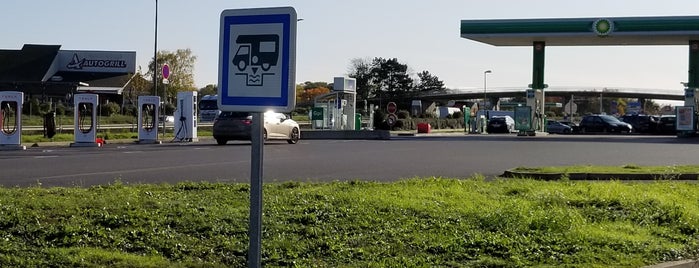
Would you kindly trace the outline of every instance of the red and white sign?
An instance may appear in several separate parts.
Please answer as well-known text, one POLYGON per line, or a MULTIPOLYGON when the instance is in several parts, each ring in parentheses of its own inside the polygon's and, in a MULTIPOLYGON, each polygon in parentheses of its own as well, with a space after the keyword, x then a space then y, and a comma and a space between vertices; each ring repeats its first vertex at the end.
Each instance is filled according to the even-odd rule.
POLYGON ((164 64, 162 67, 162 75, 163 79, 169 79, 170 71, 169 65, 168 64, 164 64))
POLYGON ((389 102, 387 106, 387 109, 388 113, 393 114, 397 111, 397 106, 395 102, 389 102))

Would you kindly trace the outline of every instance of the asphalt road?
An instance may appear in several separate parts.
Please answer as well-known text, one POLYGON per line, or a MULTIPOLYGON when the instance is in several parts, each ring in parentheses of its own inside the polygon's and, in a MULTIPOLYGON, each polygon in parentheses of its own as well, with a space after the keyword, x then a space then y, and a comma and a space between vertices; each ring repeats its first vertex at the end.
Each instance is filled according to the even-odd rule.
MULTIPOLYGON (((672 136, 626 136, 622 135, 602 136, 556 136, 519 137, 511 135, 475 135, 453 134, 442 136, 395 137, 390 140, 304 140, 292 146, 283 141, 265 143, 263 177, 265 182, 359 180, 392 181, 405 178, 437 176, 463 178, 478 174, 490 177, 500 175, 507 169, 521 166, 590 165, 622 165, 626 164, 649 165, 676 165, 699 164, 699 138, 679 139, 672 136)), ((249 182, 250 178, 251 146, 249 142, 233 142, 221 147, 211 140, 194 143, 166 143, 158 145, 124 144, 108 144, 101 148, 33 147, 23 151, 0 151, 0 186, 27 186, 40 184, 44 187, 57 186, 88 186, 118 182, 126 183, 172 183, 182 181, 249 182)))

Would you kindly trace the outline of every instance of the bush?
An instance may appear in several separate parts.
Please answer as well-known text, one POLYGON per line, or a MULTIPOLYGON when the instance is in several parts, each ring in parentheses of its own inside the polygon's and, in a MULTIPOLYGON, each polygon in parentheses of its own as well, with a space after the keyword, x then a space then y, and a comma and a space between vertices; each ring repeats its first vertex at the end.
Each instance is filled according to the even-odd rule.
POLYGON ((109 102, 109 103, 101 105, 100 106, 100 115, 103 116, 110 116, 118 113, 120 109, 119 105, 113 102, 109 102))
POLYGON ((401 110, 396 113, 398 119, 410 119, 410 112, 405 110, 401 110))

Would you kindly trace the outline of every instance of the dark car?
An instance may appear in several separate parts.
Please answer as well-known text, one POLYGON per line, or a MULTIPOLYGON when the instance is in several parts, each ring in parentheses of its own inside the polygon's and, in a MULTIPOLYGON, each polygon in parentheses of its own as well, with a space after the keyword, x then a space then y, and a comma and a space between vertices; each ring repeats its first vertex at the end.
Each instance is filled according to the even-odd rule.
POLYGON ((677 134, 676 125, 676 116, 674 115, 664 115, 659 118, 659 121, 657 131, 658 134, 666 134, 673 135, 677 134))
POLYGON ((627 123, 631 124, 633 128, 634 132, 641 133, 655 133, 657 129, 658 125, 658 117, 650 115, 641 115, 635 114, 637 115, 626 115, 621 117, 620 120, 627 123))
MULTIPOLYGON (((214 138, 219 145, 224 145, 230 140, 251 140, 252 120, 253 119, 251 113, 245 112, 222 112, 215 120, 212 130, 214 138)), ((298 123, 288 117, 282 113, 268 112, 264 114, 264 125, 263 136, 264 140, 269 140, 274 139, 285 140, 290 144, 296 144, 300 138, 300 129, 298 123)))
POLYGON ((572 127, 557 121, 550 120, 548 121, 547 122, 547 131, 548 133, 557 134, 569 134, 573 132, 572 127))
POLYGON ((608 133, 612 132, 625 133, 629 133, 633 131, 633 127, 629 124, 621 121, 617 118, 609 115, 588 115, 583 118, 579 125, 581 133, 592 133, 597 132, 608 133))
POLYGON ((573 133, 579 133, 579 125, 577 123, 570 121, 558 121, 563 124, 571 127, 573 133))
POLYGON ((515 123, 513 118, 509 116, 492 116, 488 122, 487 129, 487 133, 510 133, 515 131, 514 127, 515 123))

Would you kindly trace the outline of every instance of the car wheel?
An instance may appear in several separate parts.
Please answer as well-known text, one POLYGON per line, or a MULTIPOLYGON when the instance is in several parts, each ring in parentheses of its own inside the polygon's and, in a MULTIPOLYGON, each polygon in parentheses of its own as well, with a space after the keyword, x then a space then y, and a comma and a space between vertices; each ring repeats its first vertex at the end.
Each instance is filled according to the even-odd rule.
POLYGON ((581 134, 586 134, 587 130, 586 132, 586 128, 582 127, 584 128, 580 128, 579 131, 581 134))
POLYGON ((228 142, 226 141, 228 140, 219 138, 217 139, 216 140, 217 144, 220 145, 224 145, 228 142))
POLYGON ((290 144, 296 144, 300 138, 299 128, 293 128, 290 134, 290 139, 286 141, 290 144))

